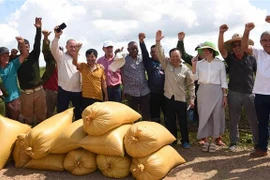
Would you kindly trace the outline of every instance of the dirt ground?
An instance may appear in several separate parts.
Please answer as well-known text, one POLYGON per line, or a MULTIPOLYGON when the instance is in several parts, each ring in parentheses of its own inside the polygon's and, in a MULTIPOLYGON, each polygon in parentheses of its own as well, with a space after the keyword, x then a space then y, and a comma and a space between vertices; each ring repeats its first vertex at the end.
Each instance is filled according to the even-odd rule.
MULTIPOLYGON (((270 179, 270 156, 254 159, 249 158, 250 149, 239 148, 236 152, 228 152, 226 147, 219 149, 216 153, 202 152, 199 146, 195 145, 188 150, 184 149, 179 145, 174 146, 178 152, 186 159, 186 163, 178 166, 171 170, 163 180, 198 180, 211 179, 215 180, 228 179, 263 180, 270 179)), ((12 162, 5 165, 7 166, 0 171, 0 179, 3 180, 66 180, 70 179, 91 180, 108 180, 113 178, 108 178, 104 177, 100 171, 95 172, 84 176, 72 176, 68 171, 61 172, 45 171, 41 171, 21 168, 17 170, 12 162)), ((129 177, 123 178, 123 180, 130 180, 135 179, 130 175, 129 177)))

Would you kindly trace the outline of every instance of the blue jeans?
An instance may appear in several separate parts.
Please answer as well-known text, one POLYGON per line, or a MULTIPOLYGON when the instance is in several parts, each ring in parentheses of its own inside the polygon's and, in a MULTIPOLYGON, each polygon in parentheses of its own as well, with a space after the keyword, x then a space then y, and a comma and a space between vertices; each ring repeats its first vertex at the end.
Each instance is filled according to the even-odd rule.
POLYGON ((120 83, 119 85, 113 86, 109 86, 107 87, 108 97, 109 101, 122 102, 121 91, 120 83))
POLYGON ((81 119, 81 115, 82 111, 81 106, 82 96, 81 92, 71 92, 63 90, 59 85, 58 87, 57 104, 57 112, 59 113, 64 111, 68 109, 70 101, 71 101, 72 105, 73 105, 74 109, 75 120, 81 119))
POLYGON ((263 151, 267 151, 268 142, 269 134, 269 129, 268 122, 269 124, 270 106, 270 95, 267 95, 255 94, 255 106, 258 122, 259 120, 259 127, 258 125, 259 135, 259 141, 258 148, 263 151))

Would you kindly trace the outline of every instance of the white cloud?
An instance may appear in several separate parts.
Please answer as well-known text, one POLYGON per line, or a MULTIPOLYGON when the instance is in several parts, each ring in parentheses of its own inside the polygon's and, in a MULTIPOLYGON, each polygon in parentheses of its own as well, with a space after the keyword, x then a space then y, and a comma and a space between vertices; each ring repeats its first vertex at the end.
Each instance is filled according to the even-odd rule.
MULTIPOLYGON (((265 30, 269 29, 269 24, 265 23, 264 19, 267 14, 267 10, 255 7, 247 0, 228 0, 224 1, 216 0, 138 0, 77 0, 48 0, 44 1, 38 0, 26 0, 24 4, 11 14, 7 15, 6 21, 0 25, 0 41, 7 47, 12 48, 17 44, 13 37, 20 34, 33 43, 35 33, 34 20, 36 16, 43 18, 43 29, 53 30, 56 25, 66 22, 67 26, 61 38, 60 43, 64 46, 67 39, 72 38, 83 43, 82 52, 90 48, 96 48, 99 52, 99 56, 103 55, 102 48, 102 42, 109 39, 115 42, 116 47, 126 47, 127 43, 132 40, 137 40, 138 32, 145 32, 147 37, 146 42, 148 47, 155 43, 155 32, 159 29, 163 31, 165 37, 162 43, 166 51, 176 46, 178 32, 183 31, 186 33, 185 44, 187 52, 191 54, 195 54, 194 48, 201 42, 208 40, 217 43, 218 30, 220 25, 225 23, 229 25, 229 30, 225 34, 225 40, 230 39, 235 32, 242 33, 246 22, 252 21, 256 24, 256 28, 251 32, 251 37, 254 41, 256 46, 259 46, 258 39, 261 33, 265 30)), ((42 59, 40 65, 46 65, 42 59)), ((266 0, 265 2, 266 7, 270 5, 266 0)), ((53 33, 50 38, 53 39, 53 33)))

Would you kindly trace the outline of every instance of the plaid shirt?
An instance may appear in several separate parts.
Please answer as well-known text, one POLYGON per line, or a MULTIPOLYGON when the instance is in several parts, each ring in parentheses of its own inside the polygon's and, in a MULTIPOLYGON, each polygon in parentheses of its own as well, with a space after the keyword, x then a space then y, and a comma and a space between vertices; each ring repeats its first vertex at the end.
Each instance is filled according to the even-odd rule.
POLYGON ((148 87, 145 71, 144 62, 143 64, 142 56, 140 55, 138 55, 136 60, 131 57, 132 56, 127 55, 125 59, 126 61, 124 65, 121 69, 123 81, 124 93, 132 96, 137 97, 145 96, 146 94, 150 93, 150 89, 148 87))

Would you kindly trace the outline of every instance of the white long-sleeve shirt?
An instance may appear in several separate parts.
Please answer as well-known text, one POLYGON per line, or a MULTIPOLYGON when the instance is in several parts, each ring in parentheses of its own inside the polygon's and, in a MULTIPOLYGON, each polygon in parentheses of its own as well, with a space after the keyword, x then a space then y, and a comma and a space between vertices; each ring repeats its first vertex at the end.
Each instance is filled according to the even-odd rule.
POLYGON ((81 92, 80 72, 77 69, 72 63, 72 59, 74 59, 68 54, 59 49, 59 44, 58 42, 59 40, 60 39, 55 37, 52 42, 51 47, 51 52, 53 56, 57 63, 58 73, 58 86, 59 86, 66 91, 73 92, 81 92))
POLYGON ((227 89, 228 87, 226 76, 226 72, 224 63, 220 60, 217 58, 216 58, 211 62, 209 63, 208 61, 204 59, 200 61, 197 62, 196 70, 196 74, 193 74, 191 78, 194 80, 198 80, 198 83, 201 84, 220 84, 222 88, 223 88, 227 89))

